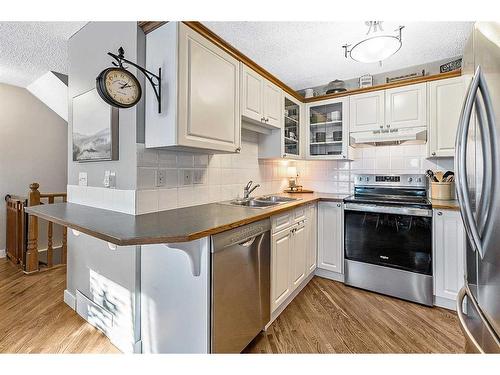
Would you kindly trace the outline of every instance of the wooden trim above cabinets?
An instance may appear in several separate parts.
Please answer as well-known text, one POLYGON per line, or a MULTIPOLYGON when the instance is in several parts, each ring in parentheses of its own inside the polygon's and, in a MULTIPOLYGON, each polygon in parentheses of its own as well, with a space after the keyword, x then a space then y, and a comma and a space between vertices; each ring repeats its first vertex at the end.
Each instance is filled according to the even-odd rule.
MULTIPOLYGON (((378 85, 370 87, 354 89, 343 92, 318 96, 310 98, 305 98, 283 82, 225 41, 201 23, 197 21, 183 21, 183 23, 204 37, 235 58, 249 67, 293 97, 302 102, 307 103, 342 97, 356 94, 387 89, 420 83, 461 76, 461 70, 457 70, 445 73, 419 77, 402 81, 378 85)), ((169 21, 139 21, 138 26, 142 28, 145 34, 151 32, 169 21)))
POLYGON ((147 34, 152 31, 167 23, 169 21, 138 21, 138 26, 141 27, 144 33, 147 34))
POLYGON ((304 97, 288 86, 266 70, 221 38, 201 23, 196 21, 183 21, 183 23, 203 36, 238 60, 240 61, 283 90, 300 101, 304 101, 304 97))
POLYGON ((456 70, 454 71, 426 76, 422 76, 415 78, 405 80, 391 83, 382 84, 370 87, 361 88, 348 90, 343 92, 336 93, 324 95, 308 98, 303 98, 302 101, 306 103, 321 101, 323 100, 341 97, 357 94, 388 89, 426 82, 450 78, 457 77, 461 75, 461 70, 456 70))

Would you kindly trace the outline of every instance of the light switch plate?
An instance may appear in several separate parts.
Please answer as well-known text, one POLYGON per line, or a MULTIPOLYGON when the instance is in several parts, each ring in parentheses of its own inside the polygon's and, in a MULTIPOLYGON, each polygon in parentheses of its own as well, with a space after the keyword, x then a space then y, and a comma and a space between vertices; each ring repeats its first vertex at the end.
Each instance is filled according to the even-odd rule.
POLYGON ((205 174, 203 169, 195 169, 193 172, 193 184, 204 184, 205 180, 205 174))
POLYGON ((88 186, 87 172, 79 172, 79 176, 78 185, 81 186, 88 186))
POLYGON ((109 188, 110 186, 110 173, 112 173, 108 170, 106 170, 104 175, 104 179, 103 181, 104 187, 109 188))

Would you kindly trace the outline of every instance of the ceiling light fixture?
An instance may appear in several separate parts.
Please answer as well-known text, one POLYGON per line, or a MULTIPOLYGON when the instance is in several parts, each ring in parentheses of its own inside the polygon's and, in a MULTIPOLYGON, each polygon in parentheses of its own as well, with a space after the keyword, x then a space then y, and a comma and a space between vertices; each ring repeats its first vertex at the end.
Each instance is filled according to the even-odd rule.
MULTIPOLYGON (((399 26, 399 28, 395 30, 398 35, 374 35, 355 44, 351 47, 351 44, 347 44, 343 45, 346 59, 349 55, 353 60, 364 63, 381 62, 398 52, 402 45, 402 30, 405 26, 399 26)), ((366 24, 369 28, 367 34, 375 34, 383 32, 382 21, 367 21, 366 24)))

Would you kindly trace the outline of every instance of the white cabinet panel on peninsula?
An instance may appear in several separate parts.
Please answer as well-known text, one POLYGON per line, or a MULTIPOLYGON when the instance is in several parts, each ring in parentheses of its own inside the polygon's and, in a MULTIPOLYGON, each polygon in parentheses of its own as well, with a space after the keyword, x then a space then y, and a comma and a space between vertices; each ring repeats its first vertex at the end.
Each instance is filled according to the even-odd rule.
POLYGON ((162 67, 162 112, 158 113, 157 101, 153 91, 149 84, 145 85, 146 89, 146 148, 165 147, 180 149, 202 149, 209 152, 239 152, 241 132, 240 91, 240 63, 233 57, 181 22, 170 22, 146 35, 146 69, 155 72, 162 67))
POLYGON ((433 241, 434 277, 434 288, 435 304, 439 306, 455 309, 456 298, 458 293, 464 282, 464 271, 466 240, 465 232, 461 216, 459 211, 445 210, 433 210, 433 241))

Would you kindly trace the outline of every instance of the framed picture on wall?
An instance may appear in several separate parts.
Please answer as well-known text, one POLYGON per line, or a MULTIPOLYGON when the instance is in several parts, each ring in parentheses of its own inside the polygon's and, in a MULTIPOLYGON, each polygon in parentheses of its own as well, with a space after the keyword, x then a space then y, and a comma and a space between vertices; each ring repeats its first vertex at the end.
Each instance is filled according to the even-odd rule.
POLYGON ((118 160, 119 156, 118 127, 118 109, 109 105, 102 100, 95 88, 80 95, 74 97, 72 103, 72 130, 73 152, 73 161, 80 162, 105 161, 118 160))

